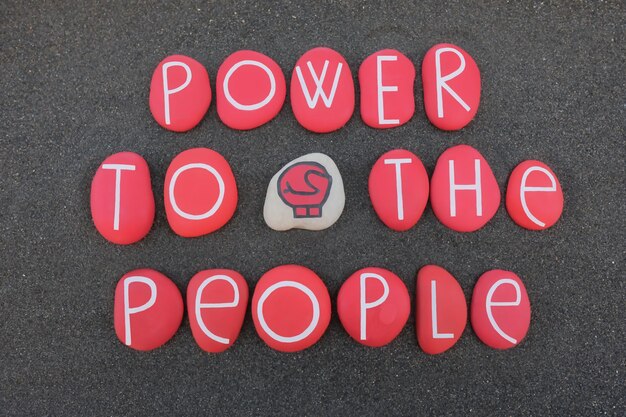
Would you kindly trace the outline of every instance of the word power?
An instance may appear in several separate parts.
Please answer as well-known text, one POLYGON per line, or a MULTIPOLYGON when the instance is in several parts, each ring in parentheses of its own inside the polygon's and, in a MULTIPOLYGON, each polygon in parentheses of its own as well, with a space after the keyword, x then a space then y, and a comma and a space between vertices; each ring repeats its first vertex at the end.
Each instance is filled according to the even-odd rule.
MULTIPOLYGON (((294 116, 302 127, 317 133, 333 132, 344 126, 353 115, 355 104, 355 87, 350 68, 344 57, 330 48, 318 47, 305 52, 295 64, 291 78, 290 100, 294 116)), ((270 121, 281 111, 286 95, 286 84, 283 72, 275 61, 261 53, 242 49, 231 55, 219 66, 216 83, 217 113, 223 123, 233 129, 248 130, 256 128, 270 121)), ((436 44, 427 52, 422 63, 422 77, 426 115, 433 125, 443 130, 460 130, 474 118, 479 106, 481 90, 481 77, 477 64, 466 51, 452 44, 436 44)), ((412 118, 415 110, 414 84, 416 71, 413 63, 398 50, 386 49, 372 54, 363 61, 357 75, 361 92, 360 111, 362 119, 368 126, 379 129, 387 129, 403 125, 412 118)), ((182 132, 190 130, 202 120, 211 103, 211 87, 207 71, 198 61, 184 55, 173 55, 161 60, 152 77, 149 102, 151 111, 158 124, 171 131, 182 132)))

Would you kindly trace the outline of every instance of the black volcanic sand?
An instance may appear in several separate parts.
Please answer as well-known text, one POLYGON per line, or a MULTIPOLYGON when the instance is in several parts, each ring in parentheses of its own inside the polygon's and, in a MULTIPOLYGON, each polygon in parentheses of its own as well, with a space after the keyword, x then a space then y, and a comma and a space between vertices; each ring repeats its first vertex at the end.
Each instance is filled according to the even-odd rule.
POLYGON ((0 414, 5 415, 464 415, 626 415, 625 293, 625 185, 626 91, 625 6, 619 1, 598 2, 466 5, 462 2, 336 2, 285 2, 271 6, 262 1, 185 4, 120 2, 44 2, 3 1, 0 16, 2 154, 0 183, 2 252, 0 286, 0 414), (235 347, 221 355, 206 355, 193 341, 187 317, 172 341, 150 353, 136 352, 120 344, 113 330, 113 293, 118 279, 131 268, 148 267, 164 272, 184 291, 190 278, 201 269, 222 267, 240 271, 252 287, 266 270, 285 263, 303 264, 320 274, 334 299, 342 282, 354 271, 365 266, 388 267, 402 278, 414 296, 416 271, 430 262, 447 268, 459 281, 469 300, 476 279, 489 268, 513 270, 525 281, 533 309, 529 335, 516 349, 500 352, 481 344, 469 326, 457 346, 439 357, 428 356, 417 347, 413 315, 398 338, 385 348, 369 349, 354 342, 342 328, 335 311, 327 332, 313 348, 292 355, 272 351, 257 337, 249 313, 235 347), (311 47, 326 45, 344 54, 355 77, 362 59, 382 48, 395 48, 406 54, 419 68, 425 52, 438 42, 452 42, 470 52, 480 67, 484 89, 476 120, 458 133, 434 129, 424 114, 421 82, 416 83, 416 114, 408 124, 392 130, 372 130, 361 121, 358 109, 345 128, 323 136, 303 130, 294 118, 288 101, 274 121, 249 133, 230 130, 219 121, 214 103, 202 123, 186 134, 171 133, 157 126, 147 106, 151 72, 169 54, 184 53, 206 65, 213 83, 220 63, 231 53, 244 48, 266 53, 279 63, 289 81, 295 61, 311 47), (544 233, 524 230, 510 220, 503 205, 490 223, 477 233, 461 234, 443 227, 428 208, 417 226, 403 234, 390 231, 376 218, 367 193, 367 175, 379 155, 400 147, 417 153, 431 174, 438 156, 449 146, 465 143, 476 147, 489 162, 504 194, 508 174, 523 159, 540 159, 558 174, 566 199, 562 219, 544 233), (163 205, 163 180, 170 160, 182 150, 201 146, 213 148, 230 160, 241 193, 237 212, 227 226, 210 235, 194 239, 179 238, 168 228, 163 205), (268 181, 284 163, 309 152, 325 152, 339 165, 346 188, 346 209, 336 225, 322 232, 274 232, 263 223, 262 208, 268 181), (96 232, 90 217, 89 188, 94 171, 109 154, 126 150, 140 153, 149 163, 158 207, 151 233, 140 243, 126 247, 109 244, 96 232))

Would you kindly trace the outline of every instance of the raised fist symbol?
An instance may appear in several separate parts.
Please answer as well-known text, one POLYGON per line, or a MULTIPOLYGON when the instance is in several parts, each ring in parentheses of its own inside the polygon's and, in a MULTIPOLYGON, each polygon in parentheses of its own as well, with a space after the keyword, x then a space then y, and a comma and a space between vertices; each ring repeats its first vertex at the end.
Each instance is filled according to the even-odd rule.
POLYGON ((316 218, 322 216, 322 208, 329 195, 332 184, 332 178, 328 173, 324 166, 316 162, 300 162, 290 166, 282 173, 278 179, 278 194, 282 201, 293 209, 294 218, 316 218))

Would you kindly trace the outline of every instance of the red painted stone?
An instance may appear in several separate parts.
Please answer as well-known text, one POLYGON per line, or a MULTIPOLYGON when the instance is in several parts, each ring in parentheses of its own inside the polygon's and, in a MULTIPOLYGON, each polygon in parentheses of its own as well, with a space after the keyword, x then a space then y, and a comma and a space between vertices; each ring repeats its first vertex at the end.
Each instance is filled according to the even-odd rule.
POLYGON ((426 265, 420 269, 417 276, 416 297, 416 327, 418 343, 424 352, 433 355, 445 352, 457 343, 465 328, 467 321, 467 306, 463 291, 455 278, 444 268, 434 265, 426 265))
POLYGON ((466 145, 458 145, 445 150, 438 160, 431 179, 430 198, 433 211, 438 219, 446 226, 456 231, 465 232, 476 231, 485 225, 497 212, 500 202, 500 191, 494 175, 488 163, 476 149, 466 145), (450 177, 451 166, 455 176, 450 177), (477 178, 478 171, 480 176, 480 182, 477 178), (480 185, 480 192, 478 192, 478 185, 480 185), (455 190, 451 194, 451 189, 455 190))
POLYGON ((173 231, 177 234, 184 237, 196 237, 210 233, 224 226, 234 214, 237 205, 238 195, 235 179, 229 164, 219 153, 207 148, 194 148, 182 152, 173 159, 167 171, 164 185, 165 207, 168 221, 173 231))
POLYGON ((358 342, 366 346, 377 347, 386 345, 396 338, 405 326, 410 313, 410 300, 407 288, 400 278, 390 271, 381 268, 369 267, 357 271, 346 280, 340 289, 337 300, 338 315, 343 326, 351 337, 358 342))
POLYGON ((406 231, 415 225, 423 213, 427 203, 429 194, 429 179, 425 167, 419 158, 411 152, 401 149, 396 149, 383 154, 377 161, 370 172, 369 181, 369 194, 375 211, 383 223, 390 228, 397 231, 406 231))
POLYGON ((118 244, 129 244, 137 242, 147 235, 152 226, 155 213, 155 205, 148 165, 140 155, 130 152, 120 152, 107 157, 99 167, 93 178, 91 188, 91 211, 94 224, 101 235, 111 242, 118 244))
POLYGON ((155 70, 152 77, 149 102, 151 112, 157 123, 166 129, 177 132, 184 132, 190 130, 200 122, 208 110, 211 100, 211 90, 208 73, 202 64, 192 58, 182 55, 172 55, 161 61, 155 70))
POLYGON ((329 323, 331 315, 331 303, 327 288, 322 280, 310 269, 296 265, 283 265, 272 269, 264 274, 256 285, 252 301, 252 315, 255 327, 260 337, 267 345, 276 350, 286 352, 293 352, 305 349, 316 343, 324 333, 329 323))
POLYGON ((422 75, 424 94, 424 104, 427 116, 433 125, 441 129, 450 131, 462 129, 474 118, 479 107, 481 90, 481 78, 479 69, 473 58, 465 51, 459 47, 451 44, 437 44, 426 53, 422 65, 422 75))
POLYGON ((532 230, 542 230, 553 226, 561 216, 564 202, 561 186, 556 175, 546 164, 535 160, 529 160, 521 163, 514 169, 509 179, 506 195, 506 205, 509 216, 520 226, 532 230))
POLYGON ((136 350, 147 351, 160 347, 173 337, 181 323, 183 314, 183 302, 181 294, 177 287, 169 278, 157 271, 150 269, 138 269, 129 272, 122 277, 116 286, 114 308, 114 325, 117 336, 122 343, 136 350))
POLYGON ((325 133, 337 130, 346 124, 354 112, 355 99, 354 84, 349 66, 343 56, 330 48, 318 47, 308 51, 297 61, 291 78, 290 97, 292 107, 295 117, 302 126, 309 130, 319 133, 325 133))
POLYGON ((192 278, 187 287, 187 306, 191 330, 194 338, 199 346, 205 351, 213 353, 218 353, 226 350, 236 341, 242 326, 248 302, 248 286, 244 278, 236 271, 225 269, 213 269, 199 272, 192 278))
POLYGON ((286 85, 283 72, 276 62, 267 56, 258 52, 247 50, 241 50, 230 55, 222 64, 217 72, 216 91, 217 112, 222 122, 233 129, 244 130, 254 129, 272 120, 280 111, 284 102, 286 94, 286 85))
POLYGON ((473 329, 479 338, 487 345, 496 349, 508 349, 517 345, 521 342, 527 333, 530 323, 531 309, 527 293, 524 285, 520 278, 512 272, 501 270, 492 270, 483 274, 479 279, 474 289, 471 305, 471 320, 473 329))
POLYGON ((409 121, 414 114, 415 106, 414 90, 415 68, 412 62, 399 51, 391 49, 385 49, 371 55, 363 61, 359 70, 361 117, 368 126, 381 129, 394 127, 402 125, 409 121))

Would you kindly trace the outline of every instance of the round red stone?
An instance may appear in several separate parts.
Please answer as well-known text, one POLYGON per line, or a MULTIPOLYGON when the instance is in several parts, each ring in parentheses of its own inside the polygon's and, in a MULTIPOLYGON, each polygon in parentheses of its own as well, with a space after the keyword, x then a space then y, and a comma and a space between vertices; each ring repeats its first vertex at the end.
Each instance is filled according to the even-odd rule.
POLYGON ((172 55, 161 61, 153 73, 151 84, 149 102, 151 112, 158 124, 171 131, 182 132, 190 130, 200 122, 208 110, 211 100, 211 90, 208 73, 202 64, 191 58, 183 55, 172 55))
POLYGON ((446 226, 456 231, 465 232, 476 231, 485 225, 497 212, 500 202, 500 190, 495 177, 489 165, 482 155, 475 149, 467 145, 458 145, 448 149, 439 157, 431 179, 430 198, 432 209, 438 219, 446 226))
POLYGON ((321 279, 310 269, 296 265, 284 265, 272 269, 264 274, 256 285, 252 300, 252 316, 257 333, 266 344, 276 350, 286 352, 293 352, 305 349, 316 343, 324 333, 329 323, 331 315, 331 303, 327 288, 321 279))
POLYGON ((99 167, 93 178, 91 186, 91 210, 93 221, 99 233, 109 241, 118 244, 132 244, 144 238, 151 229, 155 214, 155 205, 150 176, 149 168, 146 162, 140 155, 130 152, 120 152, 107 157, 99 167))
POLYGON ((414 114, 415 106, 414 88, 415 68, 412 62, 399 51, 391 49, 385 49, 372 54, 363 61, 359 70, 360 96, 360 108, 362 120, 370 127, 385 129, 402 125, 409 121, 414 114))
POLYGON ((116 286, 114 308, 114 324, 116 335, 122 343, 136 350, 147 351, 160 347, 173 337, 180 326, 183 314, 183 302, 181 294, 177 287, 169 278, 157 271, 150 269, 137 269, 129 272, 122 277, 116 286))
POLYGON ((369 267, 357 271, 346 280, 340 289, 337 300, 338 315, 343 326, 351 337, 358 342, 366 346, 377 347, 383 346, 395 339, 405 326, 410 313, 410 300, 407 288, 400 278, 391 272, 381 268, 369 267))
POLYGON ((212 269, 198 272, 190 281, 187 288, 187 306, 190 324, 193 336, 197 343, 204 351, 218 353, 228 349, 237 339, 244 320, 248 299, 248 286, 244 278, 238 272, 226 269, 212 269))
POLYGON ((512 272, 501 270, 492 270, 483 274, 479 279, 474 289, 471 304, 471 320, 473 329, 479 338, 487 345, 496 349, 508 349, 517 345, 521 342, 527 333, 530 323, 531 309, 527 293, 524 285, 520 278, 512 272))
POLYGON ((466 126, 474 117, 479 107, 481 90, 481 77, 477 64, 469 54, 458 46, 443 43, 435 45, 426 53, 422 65, 422 75, 424 94, 424 105, 427 116, 433 125, 443 130, 459 130, 466 126))
POLYGON ((184 237, 195 237, 210 233, 224 226, 234 214, 237 205, 238 195, 235 179, 229 164, 223 156, 213 150, 205 148, 193 148, 185 151, 176 156, 171 162, 166 174, 164 187, 165 207, 168 221, 173 231, 177 234, 184 237))
POLYGON ((247 50, 242 50, 234 53, 225 60, 220 67, 217 74, 216 89, 217 112, 222 122, 233 129, 244 130, 253 129, 270 121, 278 114, 282 107, 286 96, 286 84, 282 70, 274 60, 258 52, 247 50))
POLYGON ((445 352, 457 343, 465 328, 467 321, 467 305, 463 291, 456 279, 444 268, 434 265, 426 265, 418 271, 416 293, 416 326, 418 342, 423 351, 429 354, 437 354, 445 352))
POLYGON ((421 160, 415 155, 407 150, 399 149, 387 152, 379 158, 371 170, 369 178, 369 194, 375 211, 383 223, 390 228, 397 231, 406 231, 415 225, 423 214, 429 195, 429 181, 427 172, 421 160))
POLYGON ((506 195, 506 205, 509 216, 520 226, 532 230, 542 230, 553 226, 561 216, 564 202, 562 189, 557 177, 547 165, 539 161, 529 160, 521 163, 514 169, 509 179, 506 195))
POLYGON ((344 57, 330 48, 318 47, 308 51, 297 61, 291 79, 290 98, 294 116, 303 127, 311 131, 319 133, 325 133, 337 130, 345 125, 353 114, 355 102, 354 84, 350 69, 344 57))

